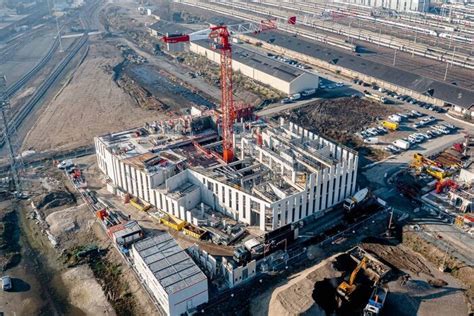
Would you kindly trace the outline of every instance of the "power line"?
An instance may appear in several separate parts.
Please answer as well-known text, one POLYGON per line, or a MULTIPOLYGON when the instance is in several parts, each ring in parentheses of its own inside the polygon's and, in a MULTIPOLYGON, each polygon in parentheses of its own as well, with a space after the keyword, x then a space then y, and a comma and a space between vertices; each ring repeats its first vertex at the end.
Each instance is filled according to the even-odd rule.
POLYGON ((2 118, 4 129, 3 131, 9 157, 9 161, 12 179, 13 179, 14 191, 16 191, 16 197, 22 197, 22 185, 20 175, 22 167, 21 159, 17 159, 15 156, 15 152, 13 144, 13 140, 14 128, 10 126, 7 114, 7 110, 10 104, 8 97, 6 93, 6 78, 4 75, 0 75, 0 110, 2 118))

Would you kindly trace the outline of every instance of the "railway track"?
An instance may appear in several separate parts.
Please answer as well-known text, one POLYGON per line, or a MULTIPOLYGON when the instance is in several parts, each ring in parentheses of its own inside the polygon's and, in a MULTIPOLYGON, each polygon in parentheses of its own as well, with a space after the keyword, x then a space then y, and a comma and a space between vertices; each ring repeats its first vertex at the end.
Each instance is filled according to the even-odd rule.
MULTIPOLYGON (((80 18, 85 30, 83 36, 73 44, 68 53, 43 82, 26 103, 16 112, 13 115, 9 122, 8 126, 9 130, 17 130, 24 121, 49 90, 61 77, 71 61, 88 42, 89 37, 88 32, 93 22, 90 18, 99 5, 100 1, 96 1, 85 9, 80 16, 80 18)), ((35 67, 7 90, 7 94, 10 96, 13 91, 17 91, 30 79, 37 74, 40 68, 35 67)), ((3 148, 5 142, 4 135, 1 135, 0 142, 0 148, 3 148)), ((54 51, 50 51, 45 57, 50 59, 54 53, 54 51)), ((59 45, 59 41, 57 39, 52 47, 59 45)), ((49 61, 50 60, 45 60, 43 66, 49 61)))
MULTIPOLYGON (((277 5, 269 3, 253 3, 252 5, 239 2, 235 2, 230 5, 225 3, 217 3, 214 1, 201 1, 197 4, 191 1, 181 0, 180 3, 198 7, 219 13, 240 18, 253 20, 258 16, 262 17, 271 16, 286 19, 289 12, 299 15, 300 19, 299 24, 325 31, 360 40, 417 55, 432 59, 438 60, 470 69, 474 69, 474 60, 468 56, 457 52, 454 57, 454 52, 446 51, 442 49, 434 47, 429 47, 419 43, 414 44, 413 42, 394 38, 386 35, 377 34, 373 32, 365 30, 348 28, 342 25, 336 26, 327 26, 323 20, 313 17, 311 12, 281 4, 277 5), (250 15, 254 18, 249 18, 250 15), (286 10, 286 12, 280 10, 286 10)), ((298 27, 298 32, 302 29, 298 27)))
POLYGON ((59 40, 60 39, 56 38, 53 43, 53 44, 44 57, 29 71, 24 75, 17 81, 15 83, 8 87, 6 93, 9 98, 15 94, 32 78, 50 61, 57 49, 59 45, 59 40))

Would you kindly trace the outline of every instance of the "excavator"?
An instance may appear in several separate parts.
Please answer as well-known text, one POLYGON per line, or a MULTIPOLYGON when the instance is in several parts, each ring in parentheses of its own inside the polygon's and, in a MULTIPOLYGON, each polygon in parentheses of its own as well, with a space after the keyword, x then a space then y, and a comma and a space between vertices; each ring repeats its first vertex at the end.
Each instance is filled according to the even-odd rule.
POLYGON ((349 282, 343 281, 341 283, 337 288, 337 293, 348 302, 352 294, 356 289, 358 287, 354 283, 358 273, 359 273, 360 269, 364 269, 364 271, 367 267, 367 264, 368 258, 364 257, 350 275, 349 282))

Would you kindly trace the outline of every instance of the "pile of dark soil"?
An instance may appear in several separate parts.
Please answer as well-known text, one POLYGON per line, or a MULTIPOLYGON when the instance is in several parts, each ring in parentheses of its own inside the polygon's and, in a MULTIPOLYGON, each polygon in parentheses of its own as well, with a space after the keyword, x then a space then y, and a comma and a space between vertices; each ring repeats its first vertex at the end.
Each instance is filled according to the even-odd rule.
POLYGON ((39 209, 49 209, 65 205, 70 205, 75 203, 76 199, 72 193, 65 191, 55 191, 47 194, 37 201, 36 206, 39 209))
POLYGON ((287 115, 288 119, 314 132, 344 143, 353 141, 354 133, 359 132, 364 127, 395 112, 392 107, 382 104, 369 101, 364 99, 354 98, 339 98, 335 99, 318 100, 311 104, 303 108, 297 109, 287 115))

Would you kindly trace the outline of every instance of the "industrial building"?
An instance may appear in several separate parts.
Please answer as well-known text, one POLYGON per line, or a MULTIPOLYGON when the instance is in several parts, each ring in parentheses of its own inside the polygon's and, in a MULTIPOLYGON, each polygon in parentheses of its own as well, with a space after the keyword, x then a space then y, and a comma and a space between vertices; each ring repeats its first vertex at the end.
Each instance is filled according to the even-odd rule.
POLYGON ((222 143, 211 123, 213 114, 206 116, 188 118, 190 122, 179 121, 154 122, 144 127, 105 135, 95 138, 98 166, 106 176, 109 185, 116 194, 129 194, 151 204, 160 210, 191 223, 206 223, 218 216, 227 217, 245 225, 256 226, 264 233, 311 216, 319 216, 323 211, 342 201, 354 193, 356 186, 358 155, 355 151, 326 139, 293 123, 282 119, 276 123, 265 124, 259 121, 251 123, 235 124, 234 149, 236 160, 227 164, 220 159, 218 152, 222 143))
POLYGON ((347 3, 360 5, 377 8, 381 7, 395 10, 399 12, 407 12, 412 11, 425 12, 429 10, 430 0, 338 0, 338 2, 343 3, 347 3))
POLYGON ((176 242, 167 232, 162 234, 139 241, 133 244, 130 252, 133 263, 136 270, 150 291, 163 308, 167 315, 177 316, 193 310, 200 305, 208 302, 209 297, 207 277, 194 262, 191 258, 176 242))
MULTIPOLYGON (((319 83, 319 77, 315 74, 275 60, 270 58, 242 48, 237 45, 233 45, 232 64, 233 70, 264 84, 268 85, 280 91, 289 95, 298 93, 304 90, 317 88, 319 83)), ((209 40, 190 42, 190 51, 200 55, 205 56, 210 60, 216 63, 220 63, 220 52, 211 48, 212 46, 209 40)))
POLYGON ((463 115, 472 115, 474 111, 474 92, 455 84, 435 80, 396 67, 365 59, 354 54, 333 48, 301 37, 296 39, 291 34, 280 32, 264 32, 257 34, 242 36, 254 44, 259 43, 262 47, 281 55, 324 68, 353 78, 357 78, 370 83, 374 82, 380 87, 413 97, 419 100, 442 106, 450 106, 453 112, 463 115))

